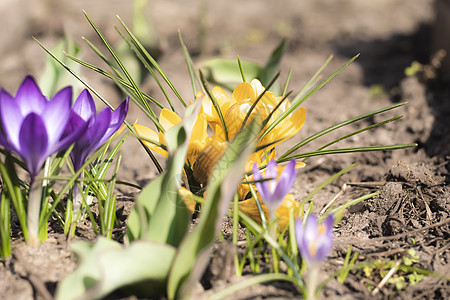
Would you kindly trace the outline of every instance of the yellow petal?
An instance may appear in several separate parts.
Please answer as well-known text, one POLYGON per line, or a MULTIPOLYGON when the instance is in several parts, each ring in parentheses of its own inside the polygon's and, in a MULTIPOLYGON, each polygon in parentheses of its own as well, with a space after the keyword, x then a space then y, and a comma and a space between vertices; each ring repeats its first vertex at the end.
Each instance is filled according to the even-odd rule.
POLYGON ((166 132, 174 126, 182 122, 182 119, 174 112, 166 109, 162 109, 159 118, 159 122, 164 129, 166 132))
POLYGON ((206 139, 207 135, 207 124, 206 117, 204 113, 199 113, 197 119, 194 124, 191 136, 190 142, 197 141, 202 141, 206 139))
POLYGON ((190 191, 184 187, 180 187, 179 190, 179 194, 181 195, 182 199, 184 202, 190 213, 192 214, 195 212, 195 208, 197 203, 195 200, 195 196, 193 195, 191 191, 190 191))
POLYGON ((220 142, 215 140, 211 140, 211 142, 207 144, 203 150, 198 154, 197 158, 193 167, 193 175, 195 179, 198 183, 205 184, 208 180, 212 172, 215 165, 220 158, 228 147, 228 142, 220 142))
POLYGON ((256 95, 260 95, 265 89, 264 87, 258 79, 253 79, 250 83, 252 87, 255 92, 256 95))
MULTIPOLYGON (((256 202, 254 198, 252 198, 239 202, 239 209, 254 220, 258 222, 259 223, 261 223, 261 216, 258 209, 256 202)), ((268 210, 266 206, 262 204, 262 208, 266 217, 268 216, 268 210)))
MULTIPOLYGON (((152 140, 161 143, 159 134, 157 133, 153 130, 145 126, 141 125, 137 123, 134 123, 133 126, 137 134, 147 139, 148 140, 152 140)), ((143 141, 144 144, 150 149, 166 157, 168 156, 168 155, 167 151, 160 147, 152 143, 147 141, 143 141)))
POLYGON ((277 143, 272 145, 271 147, 275 147, 279 143, 292 137, 300 131, 304 124, 306 116, 306 109, 303 107, 301 107, 289 117, 288 117, 281 122, 273 129, 262 139, 258 145, 264 145, 269 144, 273 142, 278 141, 277 143))
POLYGON ((219 86, 215 86, 212 90, 212 93, 213 95, 216 99, 218 103, 220 108, 222 108, 223 104, 224 104, 230 101, 230 100, 228 96, 224 90, 220 87, 219 86))
MULTIPOLYGON (((276 212, 276 217, 279 228, 282 232, 285 228, 285 227, 289 222, 289 216, 291 210, 294 214, 294 218, 298 218, 298 216, 303 216, 303 211, 302 206, 300 202, 296 201, 293 195, 289 193, 285 197, 282 203, 276 212)), ((254 198, 250 198, 250 199, 239 202, 239 209, 257 222, 261 223, 261 217, 258 210, 256 202, 254 198)), ((266 219, 268 216, 268 210, 266 206, 262 202, 262 208, 264 212, 266 219)))
POLYGON ((191 141, 188 147, 186 160, 190 166, 193 166, 197 159, 199 154, 201 153, 210 142, 210 138, 209 137, 203 141, 199 140, 191 141))
POLYGON ((232 96, 230 100, 238 102, 239 101, 248 99, 252 99, 256 97, 256 93, 250 83, 245 82, 240 84, 234 89, 232 96))
POLYGON ((276 214, 276 218, 277 218, 280 230, 282 231, 286 228, 285 227, 289 222, 289 215, 291 210, 294 214, 294 219, 303 216, 303 208, 300 202, 296 201, 293 195, 289 193, 290 194, 287 194, 282 203, 280 207, 277 209, 276 214))

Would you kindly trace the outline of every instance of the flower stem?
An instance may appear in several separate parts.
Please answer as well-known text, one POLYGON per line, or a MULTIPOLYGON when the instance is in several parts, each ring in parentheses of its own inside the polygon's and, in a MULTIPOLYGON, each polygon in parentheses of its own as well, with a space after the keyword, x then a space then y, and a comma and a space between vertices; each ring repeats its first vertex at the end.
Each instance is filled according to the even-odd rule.
POLYGON ((73 218, 72 222, 76 222, 78 220, 76 220, 78 213, 79 209, 80 210, 83 198, 83 196, 80 190, 80 187, 82 190, 83 188, 82 184, 82 180, 79 184, 75 183, 73 191, 73 218))
POLYGON ((315 267, 310 267, 307 273, 307 277, 306 281, 307 285, 306 284, 307 294, 307 298, 308 300, 312 300, 316 299, 316 295, 317 281, 319 268, 315 267))
POLYGON ((41 195, 41 188, 40 181, 34 181, 32 178, 32 182, 30 188, 28 200, 27 222, 28 232, 29 233, 27 242, 29 245, 36 246, 40 244, 38 233, 39 235, 39 219, 40 215, 41 195))

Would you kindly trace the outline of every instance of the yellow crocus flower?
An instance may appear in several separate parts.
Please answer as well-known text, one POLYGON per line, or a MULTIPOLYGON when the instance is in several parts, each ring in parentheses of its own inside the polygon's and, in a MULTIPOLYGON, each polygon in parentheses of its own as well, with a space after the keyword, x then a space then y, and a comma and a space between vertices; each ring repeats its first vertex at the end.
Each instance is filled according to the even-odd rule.
MULTIPOLYGON (((196 160, 198 155, 209 142, 209 137, 207 133, 207 125, 206 116, 200 112, 195 122, 193 128, 187 152, 187 161, 192 165, 196 160)), ((143 125, 134 122, 133 127, 137 134, 149 140, 155 141, 162 145, 166 145, 165 138, 163 132, 157 132, 143 125)), ((159 122, 166 132, 167 131, 176 125, 182 122, 182 119, 174 112, 166 109, 162 109, 159 118, 159 122)), ((150 149, 166 157, 168 156, 167 151, 161 147, 148 141, 143 141, 146 146, 150 149)))

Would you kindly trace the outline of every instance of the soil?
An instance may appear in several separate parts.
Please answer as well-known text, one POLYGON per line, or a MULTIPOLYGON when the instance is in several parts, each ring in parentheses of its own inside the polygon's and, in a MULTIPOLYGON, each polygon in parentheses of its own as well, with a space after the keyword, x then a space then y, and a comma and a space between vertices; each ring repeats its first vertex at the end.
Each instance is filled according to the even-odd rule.
MULTIPOLYGON (((436 275, 425 276, 419 283, 398 289, 391 282, 374 291, 383 276, 369 267, 350 271, 343 284, 330 275, 342 268, 347 250, 360 253, 355 264, 396 261, 413 249, 418 258, 415 267, 450 277, 450 190, 449 186, 450 128, 450 75, 441 72, 432 61, 431 33, 434 26, 433 0, 387 0, 371 1, 341 0, 337 1, 315 0, 302 1, 286 0, 281 7, 277 1, 181 1, 153 0, 144 12, 154 28, 159 41, 160 64, 186 99, 193 97, 177 35, 178 27, 198 66, 203 60, 217 55, 234 58, 238 55, 242 58, 264 63, 272 50, 284 36, 289 36, 289 46, 282 63, 282 79, 286 78, 289 68, 293 68, 290 87, 297 92, 332 53, 334 58, 325 72, 330 74, 357 53, 361 54, 357 60, 304 104, 308 110, 306 122, 300 133, 280 149, 281 153, 297 141, 340 121, 396 103, 407 101, 406 105, 392 112, 356 124, 344 131, 335 132, 303 149, 309 151, 348 132, 388 118, 396 114, 405 116, 395 122, 340 142, 339 147, 347 147, 411 143, 417 143, 418 147, 401 150, 309 158, 307 166, 299 172, 293 192, 297 200, 302 199, 330 176, 355 162, 359 165, 314 196, 314 211, 318 212, 337 194, 336 205, 372 192, 380 192, 377 196, 349 208, 335 230, 335 242, 329 258, 320 271, 321 279, 329 279, 318 299, 450 299, 450 281, 436 275), (414 60, 424 64, 427 71, 408 78, 404 71, 414 60), (203 19, 199 17, 204 3, 207 13, 203 19), (201 24, 206 24, 206 31, 201 36, 201 24)), ((3 0, 0 5, 0 27, 15 29, 1 31, 0 58, 0 86, 14 93, 26 73, 41 76, 46 57, 45 53, 30 37, 35 37, 51 49, 65 33, 71 34, 76 43, 83 44, 80 36, 85 36, 96 44, 101 45, 82 14, 83 8, 113 43, 117 44, 120 38, 112 26, 118 23, 114 16, 118 13, 126 23, 131 24, 132 1, 45 1, 3 0)), ((77 266, 64 236, 55 221, 51 228, 49 240, 37 248, 29 248, 21 242, 19 228, 13 224, 15 239, 13 253, 0 268, 0 299, 52 299, 57 283, 77 266)), ((224 288, 252 275, 246 267, 243 277, 235 276, 233 262, 234 250, 231 241, 231 221, 225 218, 222 230, 224 241, 215 243, 211 261, 200 283, 195 287, 193 299, 205 298, 224 288)), ((123 147, 123 160, 118 179, 145 185, 157 172, 136 140, 129 138, 123 147)), ((290 283, 276 282, 256 286, 241 291, 228 299, 286 299, 301 298, 300 292, 290 283)), ((122 97, 109 81, 92 72, 83 70, 83 77, 116 106, 122 97)), ((120 187, 117 192, 122 231, 136 190, 120 187)), ((78 229, 76 239, 96 240, 87 225, 78 229)), ((160 95, 154 81, 146 80, 142 88, 158 99, 160 95)), ((92 63, 101 64, 84 45, 81 56, 92 63)), ((131 122, 138 118, 145 120, 136 107, 132 107, 127 118, 131 122)))

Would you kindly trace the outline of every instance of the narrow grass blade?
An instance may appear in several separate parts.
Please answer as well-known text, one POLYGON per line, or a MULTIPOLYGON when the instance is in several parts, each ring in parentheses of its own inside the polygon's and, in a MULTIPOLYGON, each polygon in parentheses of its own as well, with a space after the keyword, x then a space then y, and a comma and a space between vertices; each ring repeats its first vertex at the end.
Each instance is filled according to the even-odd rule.
POLYGON ((353 62, 359 55, 359 53, 344 64, 344 65, 314 88, 305 95, 298 99, 294 99, 291 104, 290 108, 288 109, 275 120, 263 133, 260 138, 261 139, 266 135, 274 128, 283 120, 289 115, 293 112, 305 101, 324 86, 353 62))
POLYGON ((0 256, 3 258, 11 256, 11 227, 10 208, 10 200, 6 193, 2 192, 0 196, 0 252, 0 256))
POLYGON ((121 18, 117 16, 118 19, 121 24, 125 30, 132 40, 134 42, 135 42, 141 52, 145 57, 158 72, 163 79, 184 106, 186 106, 186 102, 185 102, 180 94, 173 84, 156 61, 145 49, 142 45, 136 38, 126 25, 121 19, 121 18))
POLYGON ((326 155, 331 154, 335 154, 352 153, 359 152, 382 151, 387 151, 406 148, 413 147, 417 147, 417 144, 396 144, 398 145, 375 146, 361 147, 345 148, 326 150, 322 150, 293 155, 288 157, 279 158, 277 161, 280 163, 282 162, 286 162, 292 159, 308 158, 314 156, 326 155))
POLYGON ((122 154, 119 154, 117 158, 115 167, 112 178, 109 184, 108 188, 108 192, 105 203, 104 208, 104 217, 103 215, 104 230, 103 235, 107 237, 107 238, 111 238, 112 236, 113 229, 116 218, 116 198, 114 194, 113 194, 115 187, 117 176, 118 171, 121 161, 122 154))
MULTIPOLYGON (((133 91, 133 87, 127 82, 122 78, 117 76, 114 76, 111 74, 98 67, 81 60, 69 54, 64 52, 65 56, 70 59, 77 63, 102 75, 110 79, 120 82, 120 84, 127 88, 129 91, 133 91)), ((152 103, 160 108, 164 108, 164 105, 163 105, 147 94, 143 92, 143 95, 147 100, 152 102, 152 103)))
MULTIPOLYGON (((132 86, 134 91, 135 91, 136 95, 141 103, 146 103, 146 102, 142 93, 134 80, 127 70, 114 50, 102 33, 93 22, 87 14, 88 13, 84 12, 86 18, 92 27, 104 44, 110 53, 113 57, 115 61, 118 65, 120 69, 124 74, 127 79, 132 86)), ((151 109, 150 108, 150 112, 154 114, 151 109)))
POLYGON ((281 96, 285 96, 288 89, 288 88, 290 81, 293 69, 294 68, 290 67, 286 81, 282 92, 281 96))
POLYGON ((226 140, 229 141, 228 131, 224 117, 220 108, 217 100, 214 96, 209 87, 205 77, 203 75, 202 71, 199 71, 199 73, 202 85, 206 92, 208 96, 211 100, 213 104, 214 108, 219 116, 221 122, 224 129, 225 137, 226 140))
POLYGON ((241 211, 239 211, 239 216, 242 221, 245 225, 246 228, 252 228, 252 230, 256 232, 256 235, 263 234, 264 238, 268 244, 276 250, 283 259, 285 263, 289 266, 293 272, 294 276, 292 277, 295 281, 295 282, 300 288, 304 288, 304 284, 297 270, 296 264, 291 260, 279 244, 272 237, 269 232, 265 230, 251 218, 241 211))
POLYGON ((321 184, 305 197, 301 204, 303 204, 307 202, 316 194, 329 184, 344 174, 348 172, 358 165, 356 162, 348 167, 332 175, 331 177, 326 180, 321 184))
POLYGON ((239 56, 238 55, 237 60, 239 69, 242 79, 243 82, 247 82, 244 71, 242 63, 239 56))
POLYGON ((302 141, 283 154, 279 159, 283 159, 300 148, 311 142, 316 139, 328 133, 343 127, 361 120, 381 113, 397 108, 406 104, 406 103, 401 103, 392 105, 358 116, 344 121, 331 126, 312 135, 302 141))
POLYGON ((214 294, 207 299, 212 300, 218 300, 223 299, 230 296, 239 291, 250 287, 257 284, 261 284, 269 282, 278 281, 285 281, 290 282, 294 284, 298 284, 297 283, 296 279, 291 276, 285 274, 277 273, 270 273, 268 274, 256 275, 248 278, 244 280, 229 286, 214 294))
MULTIPOLYGON (((383 121, 366 127, 359 130, 353 132, 347 135, 341 137, 323 146, 316 150, 322 150, 338 142, 358 134, 372 129, 383 125, 401 118, 404 116, 402 115, 400 115, 383 121)), ((305 158, 304 162, 306 160, 305 158)))
POLYGON ((300 100, 305 94, 308 90, 310 90, 313 85, 319 78, 321 74, 331 61, 333 59, 333 55, 330 55, 325 62, 315 73, 307 82, 297 94, 295 98, 291 101, 294 103, 300 101, 300 100))
POLYGON ((0 162, 0 173, 2 176, 3 186, 3 190, 7 192, 12 202, 21 227, 26 241, 28 238, 28 230, 26 218, 27 218, 26 209, 24 203, 24 196, 19 184, 19 179, 18 179, 14 163, 12 157, 10 153, 8 153, 5 160, 5 164, 0 162))
POLYGON ((151 65, 149 63, 145 58, 138 47, 137 42, 133 40, 128 38, 119 28, 115 27, 117 32, 121 35, 122 38, 127 44, 134 52, 138 58, 143 64, 147 70, 156 82, 159 88, 162 92, 173 112, 175 110, 174 106, 167 93, 160 81, 153 70, 151 65))
POLYGON ((194 96, 194 99, 197 95, 197 89, 196 82, 200 83, 200 79, 195 69, 194 64, 187 48, 182 38, 181 31, 182 30, 178 30, 179 39, 183 52, 188 70, 194 96))

